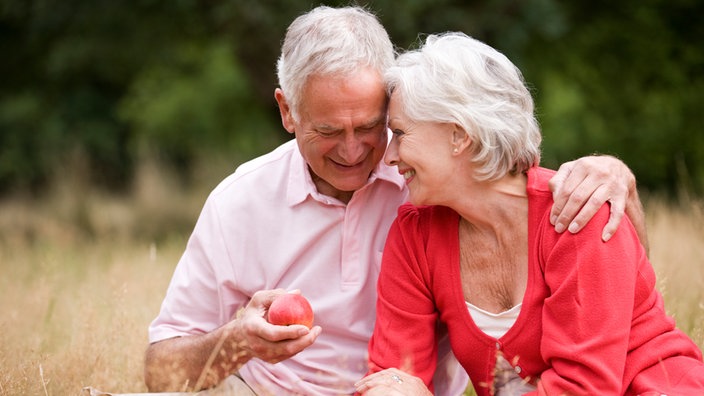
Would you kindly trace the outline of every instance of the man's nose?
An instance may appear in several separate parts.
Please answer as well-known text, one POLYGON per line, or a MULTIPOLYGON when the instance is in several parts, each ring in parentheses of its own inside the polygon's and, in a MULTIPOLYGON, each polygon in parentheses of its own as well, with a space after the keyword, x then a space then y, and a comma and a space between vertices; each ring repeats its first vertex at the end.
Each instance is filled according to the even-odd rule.
POLYGON ((364 145, 361 139, 353 132, 346 132, 342 146, 341 155, 345 161, 349 164, 355 164, 361 159, 364 154, 364 145))

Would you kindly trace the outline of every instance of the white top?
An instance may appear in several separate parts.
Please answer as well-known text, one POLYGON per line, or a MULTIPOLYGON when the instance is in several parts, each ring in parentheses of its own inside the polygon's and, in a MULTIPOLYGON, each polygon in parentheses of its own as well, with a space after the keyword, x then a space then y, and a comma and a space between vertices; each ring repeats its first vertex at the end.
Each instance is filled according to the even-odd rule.
POLYGON ((470 315, 477 327, 486 334, 497 339, 501 337, 512 327, 519 315, 522 304, 519 304, 506 311, 497 314, 486 311, 468 302, 466 302, 470 315))

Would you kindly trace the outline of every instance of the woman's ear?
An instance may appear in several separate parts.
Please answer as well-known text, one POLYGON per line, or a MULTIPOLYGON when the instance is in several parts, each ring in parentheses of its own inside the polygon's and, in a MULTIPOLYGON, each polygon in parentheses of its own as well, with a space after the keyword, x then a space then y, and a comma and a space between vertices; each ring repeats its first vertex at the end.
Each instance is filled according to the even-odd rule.
POLYGON ((275 88, 275 99, 277 102, 280 112, 283 127, 290 133, 295 133, 295 124, 293 115, 290 107, 283 92, 280 88, 275 88))
POLYGON ((452 131, 452 140, 453 154, 457 154, 461 153, 470 146, 472 142, 470 137, 468 133, 462 128, 458 125, 455 125, 452 131))

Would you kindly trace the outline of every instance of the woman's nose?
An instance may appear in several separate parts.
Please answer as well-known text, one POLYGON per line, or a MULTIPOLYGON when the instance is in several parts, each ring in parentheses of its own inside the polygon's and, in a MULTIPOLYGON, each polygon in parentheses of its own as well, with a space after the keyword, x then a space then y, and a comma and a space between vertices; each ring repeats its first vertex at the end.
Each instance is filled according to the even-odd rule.
POLYGON ((385 164, 389 166, 393 166, 397 165, 399 161, 398 152, 398 146, 397 137, 393 136, 387 148, 384 156, 384 160, 385 164))

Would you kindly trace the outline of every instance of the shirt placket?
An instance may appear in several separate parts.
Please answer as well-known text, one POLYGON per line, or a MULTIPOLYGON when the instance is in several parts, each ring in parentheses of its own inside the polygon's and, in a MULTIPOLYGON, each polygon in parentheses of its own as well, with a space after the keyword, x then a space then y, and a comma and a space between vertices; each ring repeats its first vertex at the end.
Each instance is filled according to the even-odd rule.
MULTIPOLYGON (((341 267, 341 279, 342 287, 358 286, 362 278, 362 270, 361 263, 363 251, 362 250, 359 227, 360 223, 360 201, 358 195, 349 202, 344 211, 342 226, 341 267)), ((354 194, 359 194, 360 190, 354 194)))

